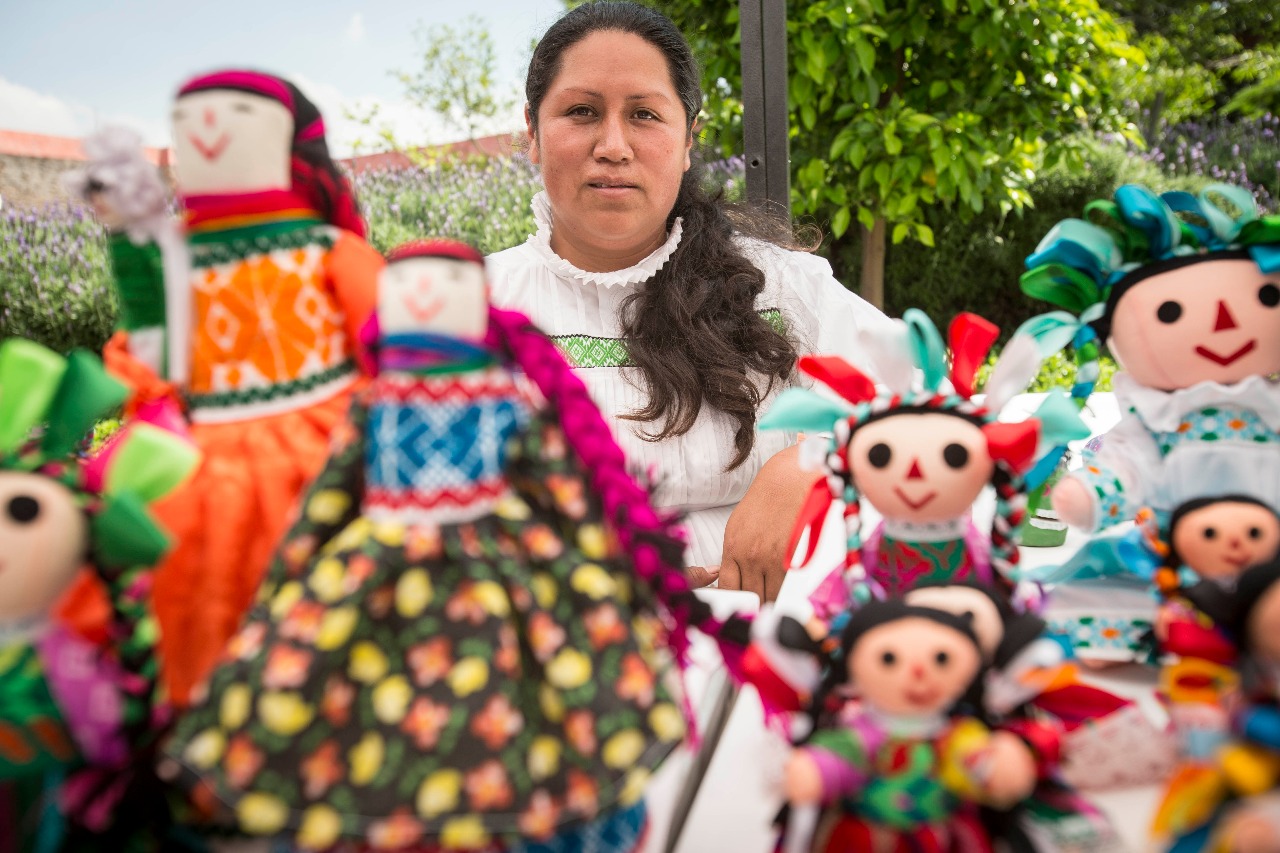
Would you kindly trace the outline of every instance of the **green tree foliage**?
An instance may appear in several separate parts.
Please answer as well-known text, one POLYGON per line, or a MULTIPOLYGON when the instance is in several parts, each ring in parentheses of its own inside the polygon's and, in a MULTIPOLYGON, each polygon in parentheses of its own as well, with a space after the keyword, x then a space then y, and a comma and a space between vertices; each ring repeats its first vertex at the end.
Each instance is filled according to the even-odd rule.
POLYGON ((459 25, 442 24, 424 28, 420 23, 414 33, 420 46, 422 63, 416 71, 395 73, 404 85, 407 98, 414 104, 435 113, 474 140, 478 130, 514 106, 514 96, 498 83, 495 47, 484 20, 472 14, 459 25))
POLYGON ((1150 140, 1163 122, 1169 124, 1203 117, 1221 108, 1260 115, 1280 105, 1280 13, 1275 4, 1250 0, 1100 0, 1101 4, 1131 28, 1150 63, 1147 69, 1120 69, 1118 84, 1122 96, 1136 101, 1143 111, 1143 134, 1150 140))
MULTIPOLYGON (((1127 131, 1111 95, 1109 67, 1143 60, 1129 44, 1125 30, 1093 0, 1044 0, 1034 3, 985 0, 789 0, 788 5, 788 64, 793 212, 827 223, 838 244, 856 222, 871 239, 863 253, 862 295, 880 301, 885 235, 896 244, 911 238, 931 246, 935 238, 924 212, 943 205, 963 219, 992 207, 1006 213, 1031 203, 1027 190, 1051 146, 1085 129, 1127 131)), ((654 4, 672 17, 693 40, 705 64, 708 125, 729 148, 739 146, 734 117, 741 112, 740 50, 737 5, 709 0, 667 0, 654 4)))

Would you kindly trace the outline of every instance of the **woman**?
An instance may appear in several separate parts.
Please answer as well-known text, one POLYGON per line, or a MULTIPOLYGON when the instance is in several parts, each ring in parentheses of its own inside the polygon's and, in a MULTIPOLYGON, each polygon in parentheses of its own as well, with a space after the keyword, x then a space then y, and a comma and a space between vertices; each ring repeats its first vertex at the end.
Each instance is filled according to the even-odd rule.
POLYGON ((785 560, 786 525, 815 475, 799 471, 788 435, 756 433, 756 417, 771 396, 792 381, 796 356, 806 352, 837 353, 859 363, 855 333, 886 318, 835 280, 824 260, 748 234, 766 235, 766 223, 730 217, 706 194, 691 156, 694 124, 702 102, 698 65, 685 39, 667 17, 634 3, 602 2, 579 6, 554 24, 535 49, 525 83, 531 159, 541 167, 546 190, 532 201, 539 230, 526 243, 488 258, 495 304, 525 312, 560 345, 579 372, 634 466, 656 476, 656 504, 686 513, 689 542, 687 561, 697 579, 776 598, 785 560))

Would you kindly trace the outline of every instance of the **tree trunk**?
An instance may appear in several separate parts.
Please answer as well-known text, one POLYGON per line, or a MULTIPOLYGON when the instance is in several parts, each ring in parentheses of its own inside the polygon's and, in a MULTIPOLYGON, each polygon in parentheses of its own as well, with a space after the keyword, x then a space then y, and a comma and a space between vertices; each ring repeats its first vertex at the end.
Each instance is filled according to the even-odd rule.
POLYGON ((877 218, 872 229, 861 228, 862 238, 862 262, 859 289, 862 297, 877 307, 883 309, 884 305, 884 277, 886 246, 886 221, 882 218, 877 218))

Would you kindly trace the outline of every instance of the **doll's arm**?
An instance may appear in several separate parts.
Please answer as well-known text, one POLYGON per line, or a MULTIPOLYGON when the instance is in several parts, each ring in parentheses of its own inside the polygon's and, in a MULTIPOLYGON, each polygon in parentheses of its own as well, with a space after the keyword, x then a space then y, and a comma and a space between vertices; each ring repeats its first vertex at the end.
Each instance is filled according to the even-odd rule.
POLYGON ((1051 496, 1054 509, 1067 524, 1088 531, 1103 529, 1133 517, 1146 500, 1148 482, 1158 473, 1160 460, 1158 449, 1150 434, 1135 415, 1125 415, 1105 437, 1101 448, 1096 452, 1085 451, 1082 468, 1064 477, 1054 489, 1051 496))
POLYGON ((345 326, 350 344, 354 348, 359 340, 361 329, 376 308, 377 278, 385 263, 383 257, 373 248, 363 240, 351 233, 342 230, 334 243, 327 260, 328 273, 334 294, 345 315, 345 326))
POLYGON ((784 783, 787 799, 795 805, 829 803, 855 792, 865 785, 868 780, 866 751, 861 740, 854 731, 843 727, 818 731, 805 746, 793 750, 786 767, 784 783))

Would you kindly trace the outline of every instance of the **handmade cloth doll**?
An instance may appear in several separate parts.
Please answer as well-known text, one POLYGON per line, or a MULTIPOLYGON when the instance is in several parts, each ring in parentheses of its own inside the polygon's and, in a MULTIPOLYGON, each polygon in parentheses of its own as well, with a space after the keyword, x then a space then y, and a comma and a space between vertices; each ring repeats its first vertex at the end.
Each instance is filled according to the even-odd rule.
POLYGON ((817 851, 937 849, 988 850, 991 846, 973 808, 979 801, 1011 805, 1029 794, 1035 782, 1035 766, 1023 741, 1010 732, 991 732, 975 717, 952 717, 949 712, 983 676, 983 651, 970 618, 894 599, 870 600, 854 612, 842 632, 840 663, 828 679, 831 687, 846 682, 857 696, 793 752, 785 771, 785 795, 793 807, 834 806, 820 825, 811 849, 817 851))
POLYGON ((1223 621, 1242 651, 1242 700, 1231 704, 1233 739, 1218 739, 1215 750, 1207 756, 1195 789, 1188 785, 1178 797, 1166 796, 1154 820, 1155 835, 1174 838, 1171 851, 1264 851, 1280 849, 1280 801, 1275 790, 1280 782, 1280 711, 1277 707, 1276 675, 1280 659, 1280 559, 1274 558, 1246 570, 1230 592, 1223 621))
POLYGON ((1118 188, 1113 202, 1097 201, 1086 208, 1101 224, 1068 218, 1054 227, 1028 259, 1021 285, 1026 292, 1067 309, 1032 321, 1038 337, 1097 355, 1097 341, 1104 341, 1122 368, 1112 382, 1122 416, 1095 453, 1086 456, 1083 468, 1060 481, 1053 491, 1053 505, 1065 522, 1090 531, 1131 518, 1139 507, 1149 506, 1162 515, 1191 499, 1234 494, 1250 496, 1280 510, 1280 391, 1273 377, 1280 369, 1280 216, 1259 216, 1252 194, 1240 188, 1216 183, 1196 197, 1180 191, 1157 196, 1137 185, 1118 188))
POLYGON ((108 367, 135 385, 137 404, 178 393, 189 414, 192 435, 205 459, 192 481, 156 508, 161 519, 178 541, 156 574, 155 607, 161 624, 166 683, 176 703, 186 705, 193 687, 208 673, 248 607, 297 497, 323 464, 330 430, 342 420, 357 382, 356 350, 358 331, 372 311, 380 256, 364 242, 351 191, 328 155, 321 116, 293 85, 269 75, 245 71, 222 71, 195 78, 182 87, 175 102, 173 135, 178 189, 186 215, 186 239, 190 254, 189 312, 168 332, 175 351, 183 340, 190 359, 170 358, 168 384, 161 383, 117 343, 107 351, 108 367))
POLYGON ((798 366, 843 398, 838 402, 804 389, 788 389, 762 419, 761 425, 834 434, 822 464, 828 476, 817 483, 795 526, 791 550, 806 529, 810 535, 802 563, 812 556, 830 503, 843 499, 848 545, 844 566, 833 573, 813 598, 817 617, 826 621, 849 606, 848 588, 865 578, 892 595, 930 581, 971 579, 1012 588, 1019 557, 1012 533, 1021 519, 1024 499, 1018 475, 1033 463, 1042 434, 1054 445, 1065 435, 1088 433, 1066 397, 1048 396, 1036 417, 1017 423, 999 423, 995 419, 1008 400, 1022 391, 1041 363, 1034 340, 1014 338, 987 381, 985 401, 973 399, 976 374, 999 331, 973 314, 962 314, 952 322, 948 339, 953 359, 948 369, 942 338, 926 315, 912 308, 866 348, 877 353, 874 366, 888 390, 880 394, 867 376, 837 357, 805 356, 798 366), (986 485, 995 487, 997 507, 988 539, 974 530, 969 508, 986 485), (870 537, 863 538, 860 520, 860 499, 872 505, 884 519, 870 537))
POLYGON ((138 792, 139 758, 154 741, 153 695, 156 681, 155 624, 148 605, 150 567, 169 544, 146 505, 176 485, 196 463, 193 449, 169 433, 140 422, 126 428, 96 457, 83 464, 74 454, 96 421, 123 403, 128 389, 106 375, 97 357, 79 350, 64 358, 32 342, 11 338, 0 345, 0 784, 0 848, 15 838, 47 848, 61 837, 60 811, 76 822, 75 832, 94 832, 95 842, 112 849, 159 804, 114 806, 130 792, 138 792), (50 617, 55 604, 86 564, 106 587, 113 612, 105 647, 90 643, 50 617), (11 798, 34 785, 53 796, 55 809, 42 818, 39 803, 21 808, 11 798))
POLYGON ((659 678, 655 644, 662 631, 680 658, 687 623, 724 638, 731 635, 688 590, 671 521, 658 517, 630 476, 602 418, 554 346, 521 316, 489 308, 482 257, 466 245, 438 239, 397 248, 381 278, 377 322, 369 327, 376 377, 335 435, 334 454, 310 491, 250 614, 213 675, 205 698, 181 721, 168 752, 213 815, 252 835, 286 835, 306 849, 322 849, 342 839, 366 841, 374 850, 413 844, 457 850, 548 839, 586 822, 605 820, 621 851, 638 844, 637 800, 648 774, 684 736, 684 717, 659 678))
POLYGON ((172 374, 183 377, 188 374, 191 306, 189 253, 179 223, 169 210, 170 191, 156 166, 148 160, 138 135, 123 127, 108 127, 83 140, 88 166, 68 173, 63 181, 71 193, 89 204, 108 231, 108 246, 119 311, 119 338, 113 346, 126 350, 162 379, 172 374))

